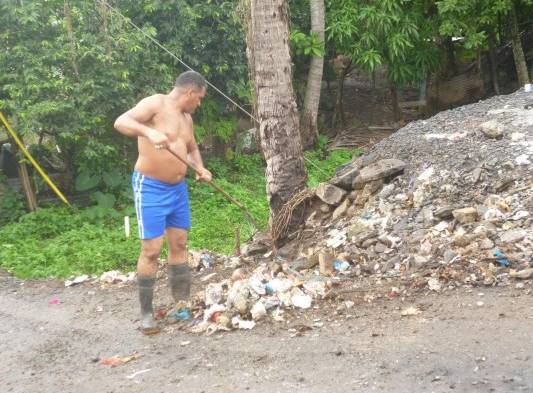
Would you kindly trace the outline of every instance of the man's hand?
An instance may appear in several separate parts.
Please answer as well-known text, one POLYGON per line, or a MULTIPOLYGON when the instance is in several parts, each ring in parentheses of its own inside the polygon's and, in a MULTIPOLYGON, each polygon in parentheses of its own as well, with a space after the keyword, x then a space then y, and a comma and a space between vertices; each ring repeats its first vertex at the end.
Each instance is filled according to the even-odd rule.
POLYGON ((154 146, 157 150, 162 149, 168 148, 169 144, 169 140, 166 134, 152 128, 150 128, 150 129, 146 134, 146 136, 154 146))
POLYGON ((196 173, 196 180, 199 181, 203 181, 208 182, 212 180, 212 175, 210 171, 203 167, 199 168, 198 167, 198 171, 196 173))

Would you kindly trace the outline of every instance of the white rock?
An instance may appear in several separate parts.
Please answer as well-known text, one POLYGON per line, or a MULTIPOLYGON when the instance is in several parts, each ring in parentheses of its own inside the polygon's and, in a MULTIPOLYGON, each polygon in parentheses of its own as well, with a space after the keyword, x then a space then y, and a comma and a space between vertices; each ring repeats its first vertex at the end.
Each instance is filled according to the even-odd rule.
POLYGON ((507 231, 500 236, 500 240, 504 243, 514 243, 518 242, 522 240, 527 236, 527 232, 525 230, 521 229, 514 229, 516 230, 511 230, 507 231))
POLYGON ((380 190, 379 196, 382 198, 388 198, 393 192, 395 188, 395 185, 393 184, 387 184, 389 185, 385 185, 381 191, 380 190))
POLYGON ((205 302, 207 306, 208 306, 221 303, 223 299, 224 294, 224 290, 222 285, 219 283, 211 283, 207 285, 205 292, 205 302))
POLYGON ((345 229, 341 230, 333 229, 328 232, 328 237, 326 241, 326 243, 327 247, 336 248, 345 243, 347 238, 346 230, 345 229))
POLYGON ((243 329, 252 329, 255 327, 256 323, 255 321, 243 320, 240 317, 236 316, 237 317, 233 317, 231 321, 234 328, 243 329))
POLYGON ((504 131, 503 126, 496 121, 494 120, 490 120, 486 122, 485 122, 480 125, 480 129, 487 137, 492 138, 501 138, 503 135, 504 131))
POLYGON ((78 276, 71 280, 66 280, 64 283, 65 287, 67 287, 82 283, 89 280, 91 278, 87 275, 80 275, 82 276, 78 276))
POLYGON ((421 181, 425 181, 429 180, 432 176, 434 172, 434 171, 433 167, 430 167, 426 169, 417 177, 417 180, 421 181))
POLYGON ((449 223, 445 221, 442 221, 434 227, 434 229, 440 232, 442 232, 449 228, 449 223))
POLYGON ((466 207, 468 208, 457 209, 452 212, 453 215, 456 220, 461 223, 471 223, 476 221, 478 217, 478 213, 476 208, 472 207, 466 207))
POLYGON ((513 220, 519 220, 527 217, 531 214, 527 211, 523 210, 521 211, 519 211, 513 215, 510 219, 513 220))
POLYGON ((428 281, 428 286, 430 290, 435 291, 440 291, 442 287, 441 283, 440 282, 437 278, 430 278, 428 281))
POLYGON ((529 155, 527 154, 523 154, 515 158, 515 160, 516 164, 521 165, 527 165, 531 164, 531 161, 529 159, 529 155))
POLYGON ((517 132, 515 132, 511 134, 511 139, 512 141, 516 141, 521 140, 525 138, 525 134, 517 132))
POLYGON ((340 204, 342 200, 343 200, 347 193, 346 191, 340 188, 330 184, 326 183, 321 183, 316 190, 316 194, 321 200, 329 205, 336 205, 340 204))

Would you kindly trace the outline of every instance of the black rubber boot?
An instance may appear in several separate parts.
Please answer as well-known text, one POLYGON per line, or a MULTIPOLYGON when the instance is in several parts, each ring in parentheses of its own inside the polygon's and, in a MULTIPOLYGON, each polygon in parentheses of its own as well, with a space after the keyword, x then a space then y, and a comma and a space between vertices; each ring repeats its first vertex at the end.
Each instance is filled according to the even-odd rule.
POLYGON ((168 277, 169 287, 174 301, 177 302, 181 300, 187 300, 190 295, 191 277, 191 273, 189 267, 186 263, 175 265, 168 265, 168 277))
POLYGON ((141 329, 142 333, 147 335, 154 334, 158 333, 160 330, 153 316, 153 294, 155 281, 155 277, 138 277, 137 280, 139 293, 139 297, 141 309, 141 329))

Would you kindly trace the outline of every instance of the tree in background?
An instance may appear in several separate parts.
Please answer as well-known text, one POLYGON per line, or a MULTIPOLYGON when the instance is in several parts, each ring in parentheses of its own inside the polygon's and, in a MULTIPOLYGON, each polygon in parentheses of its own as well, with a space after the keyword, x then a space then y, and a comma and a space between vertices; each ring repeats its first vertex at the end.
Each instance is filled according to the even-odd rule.
MULTIPOLYGON (((294 194, 304 189, 306 185, 307 176, 304 165, 302 148, 300 140, 298 113, 292 83, 291 62, 289 46, 288 6, 286 0, 251 0, 247 5, 249 6, 247 38, 247 51, 249 66, 254 93, 256 112, 259 122, 261 146, 267 165, 266 171, 267 193, 269 202, 271 223, 277 218, 282 208, 294 194)), ((294 229, 297 223, 293 221, 289 224, 288 231, 294 229)))
POLYGON ((313 146, 318 136, 317 116, 319 108, 324 62, 324 43, 325 13, 324 0, 310 0, 311 29, 311 33, 316 39, 319 45, 318 50, 314 50, 313 45, 309 51, 312 55, 305 92, 305 95, 301 118, 301 135, 303 148, 306 149, 313 146))
MULTIPOLYGON (((53 154, 58 150, 65 168, 60 169, 76 179, 80 190, 92 187, 107 174, 107 178, 116 178, 116 169, 129 167, 126 153, 135 149, 134 144, 119 137, 112 130, 112 123, 118 114, 135 103, 141 97, 159 91, 166 91, 173 85, 176 75, 186 69, 100 1, 86 0, 55 0, 13 1, 0 1, 0 40, 6 47, 0 54, 0 107, 11 119, 14 127, 25 139, 28 144, 40 145, 53 154)), ((236 1, 214 0, 199 2, 193 0, 143 1, 116 0, 111 4, 141 27, 144 33, 155 38, 183 60, 231 95, 249 97, 246 66, 244 36, 239 22, 234 13, 236 1)), ((227 138, 233 131, 235 110, 211 91, 199 120, 199 136, 214 135, 227 138)))
MULTIPOLYGON (((518 79, 519 86, 523 86, 530 82, 527 65, 521 41, 521 34, 518 27, 517 8, 515 1, 510 0, 510 6, 508 15, 510 19, 510 26, 512 43, 513 53, 518 79)), ((533 1, 529 0, 525 0, 524 2, 530 12, 525 14, 530 18, 533 13, 533 1)))
POLYGON ((464 38, 463 46, 467 49, 488 49, 491 77, 494 90, 498 95, 500 90, 497 75, 497 65, 495 51, 497 44, 506 38, 499 33, 502 19, 507 20, 506 27, 507 37, 512 43, 513 53, 519 84, 523 85, 529 81, 526 63, 519 30, 516 9, 517 4, 531 12, 524 12, 525 15, 531 16, 533 1, 529 0, 518 1, 510 0, 479 0, 466 2, 459 0, 441 0, 436 2, 438 9, 440 24, 439 31, 443 36, 464 38))
POLYGON ((385 68, 393 101, 393 109, 396 120, 400 117, 396 91, 397 87, 425 78, 427 73, 438 68, 440 53, 433 40, 435 33, 430 11, 433 2, 424 0, 327 0, 328 9, 327 28, 328 38, 332 40, 338 53, 347 56, 354 64, 371 73, 381 67, 385 68))

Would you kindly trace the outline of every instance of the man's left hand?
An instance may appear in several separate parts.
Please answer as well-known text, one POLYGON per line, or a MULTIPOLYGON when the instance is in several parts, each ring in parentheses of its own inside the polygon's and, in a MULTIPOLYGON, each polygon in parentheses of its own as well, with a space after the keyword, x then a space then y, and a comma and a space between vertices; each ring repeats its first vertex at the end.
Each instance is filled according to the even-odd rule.
POLYGON ((196 179, 197 181, 201 181, 208 182, 212 180, 212 175, 210 171, 205 168, 202 167, 201 169, 200 167, 196 173, 196 179))

